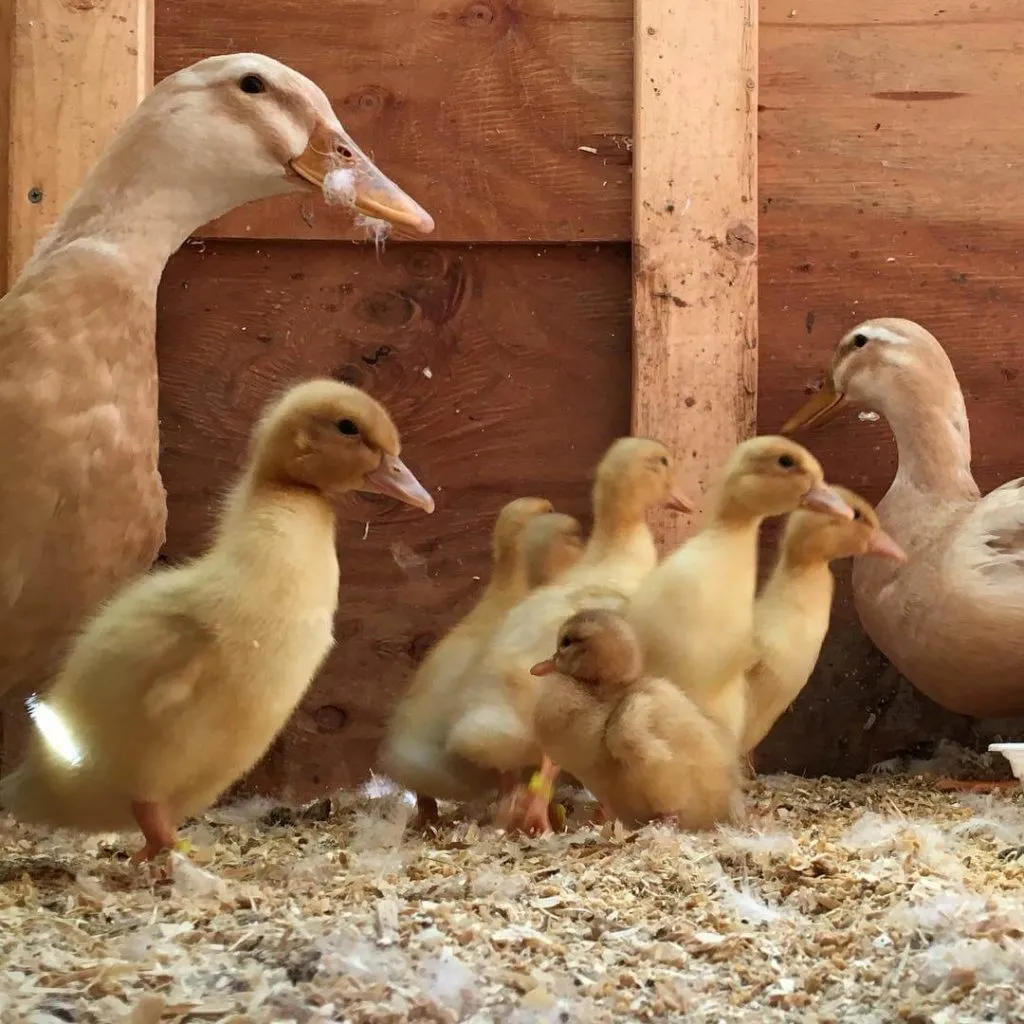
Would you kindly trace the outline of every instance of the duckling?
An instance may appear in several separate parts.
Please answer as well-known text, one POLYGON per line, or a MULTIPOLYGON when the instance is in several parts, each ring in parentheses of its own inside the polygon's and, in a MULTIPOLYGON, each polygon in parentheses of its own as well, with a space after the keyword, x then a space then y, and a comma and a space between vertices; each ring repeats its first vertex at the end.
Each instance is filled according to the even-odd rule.
POLYGON ((754 640, 758 662, 746 672, 747 715, 741 752, 750 754, 804 687, 816 663, 828 628, 835 581, 828 563, 841 559, 870 554, 903 563, 907 556, 901 547, 882 529, 874 509, 864 498, 840 486, 832 488, 854 512, 852 521, 807 510, 791 512, 781 542, 778 560, 754 607, 754 640))
MULTIPOLYGON (((581 526, 572 516, 554 513, 549 500, 526 496, 506 504, 497 518, 492 537, 492 570, 490 580, 476 605, 429 651, 392 716, 381 757, 382 769, 400 784, 416 792, 421 822, 435 820, 437 813, 436 799, 467 800, 501 785, 499 774, 446 752, 445 745, 460 690, 468 670, 501 623, 506 613, 535 587, 555 579, 580 557, 583 548, 581 526)), ((515 777, 505 784, 510 789, 515 777)))
POLYGON ((435 226, 429 214, 379 170, 343 128, 322 89, 295 70, 262 54, 240 53, 208 57, 161 80, 127 119, 0 302, 0 475, 5 479, 0 504, 0 694, 6 694, 4 760, 15 754, 7 726, 22 710, 24 697, 52 677, 80 625, 128 581, 149 570, 165 540, 166 498, 159 471, 158 383, 155 338, 157 290, 166 262, 194 230, 234 208, 258 199, 303 192, 335 197, 329 181, 340 173, 347 183, 343 195, 354 211, 426 234, 435 226))
MULTIPOLYGON (((537 589, 510 611, 474 671, 476 677, 448 739, 447 750, 481 766, 508 773, 540 763, 541 751, 533 731, 533 712, 539 685, 529 669, 554 646, 560 625, 580 609, 600 607, 620 610, 657 562, 656 546, 645 516, 652 509, 662 505, 678 511, 692 511, 692 503, 676 492, 669 450, 655 440, 627 437, 613 443, 598 466, 593 491, 594 526, 580 561, 554 583, 537 589)), ((511 804, 524 809, 524 819, 546 815, 551 793, 540 789, 526 799, 519 793, 511 804)), ((512 825, 520 815, 503 816, 512 825)))
POLYGON ((545 754, 540 774, 545 784, 552 784, 559 769, 568 770, 597 797, 606 816, 633 825, 656 819, 674 819, 685 829, 703 829, 738 818, 741 804, 741 777, 734 739, 722 725, 710 718, 668 680, 644 674, 640 648, 633 630, 621 615, 602 609, 579 612, 561 626, 554 656, 531 667, 532 675, 551 677, 539 692, 534 717, 534 729, 545 754))
POLYGON ((294 387, 269 407, 253 433, 247 468, 228 495, 209 550, 187 566, 152 573, 129 584, 92 619, 72 647, 47 695, 30 703, 35 726, 23 764, 0 782, 0 805, 23 821, 87 831, 118 830, 137 823, 146 841, 132 860, 148 860, 174 845, 177 824, 202 810, 256 763, 295 709, 332 646, 339 577, 332 498, 350 490, 375 491, 431 513, 434 501, 400 459, 399 435, 385 408, 361 390, 330 380, 315 380, 294 387))
POLYGON ((709 516, 700 531, 671 554, 644 580, 632 601, 626 617, 638 635, 648 672, 672 680, 704 711, 726 725, 738 743, 745 719, 745 671, 754 663, 753 610, 756 585, 758 533, 762 520, 804 507, 849 520, 854 513, 838 494, 825 484, 821 466, 807 450, 783 437, 763 436, 740 443, 726 463, 709 516))

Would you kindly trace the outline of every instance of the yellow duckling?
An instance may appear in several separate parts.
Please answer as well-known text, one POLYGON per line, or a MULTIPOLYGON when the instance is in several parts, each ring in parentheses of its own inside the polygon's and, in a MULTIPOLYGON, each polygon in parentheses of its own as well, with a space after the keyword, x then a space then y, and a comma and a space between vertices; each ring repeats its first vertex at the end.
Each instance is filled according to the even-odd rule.
MULTIPOLYGON (((619 611, 657 562, 655 543, 646 519, 649 510, 661 506, 688 511, 692 505, 676 493, 671 457, 660 442, 638 438, 622 438, 614 442, 598 466, 593 492, 594 526, 580 561, 556 582, 536 590, 511 610, 474 671, 477 681, 468 689, 461 717, 455 722, 448 740, 449 751, 477 764, 501 772, 512 772, 540 763, 541 751, 533 731, 533 714, 539 684, 529 670, 553 648, 561 624, 577 611, 601 606, 619 611)), ((531 818, 546 817, 550 794, 538 791, 530 801, 514 800, 515 805, 525 807, 523 825, 531 818)))
POLYGON ((90 831, 117 830, 136 822, 147 841, 134 860, 149 859, 174 844, 177 824, 205 808, 260 758, 296 707, 332 646, 339 577, 332 498, 352 489, 381 493, 430 512, 434 502, 399 458, 399 435, 384 407, 360 390, 331 380, 316 380, 295 387, 269 408, 253 434, 248 467, 228 496, 209 551, 189 565, 153 573, 131 583, 85 626, 47 695, 31 704, 35 726, 24 763, 0 782, 0 805, 23 821, 90 831))
MULTIPOLYGON (((493 789, 503 781, 494 770, 482 768, 446 751, 445 745, 463 686, 474 683, 466 674, 508 613, 531 589, 555 579, 580 557, 583 548, 581 524, 570 516, 554 513, 550 501, 526 496, 509 503, 500 511, 492 535, 492 575, 477 604, 429 651, 392 716, 381 757, 382 769, 400 784, 417 793, 421 820, 433 820, 437 813, 436 799, 467 800, 493 789)), ((503 787, 510 790, 516 780, 514 776, 503 787)))
POLYGON ((853 511, 852 521, 807 510, 798 510, 789 515, 774 570, 754 603, 754 639, 758 661, 747 673, 747 715, 741 751, 748 754, 762 741, 777 720, 799 694, 812 673, 828 628, 835 581, 828 563, 853 556, 876 556, 899 562, 906 561, 906 554, 883 529, 871 505, 857 494, 836 485, 833 489, 853 511))
POLYGON ((532 666, 532 675, 551 677, 539 692, 534 719, 536 734, 545 754, 540 772, 541 785, 551 787, 560 768, 569 771, 598 798, 606 816, 633 825, 657 819, 674 819, 683 829, 703 829, 739 817, 742 802, 741 775, 734 739, 722 725, 707 716, 669 681, 644 674, 640 649, 633 631, 621 616, 608 610, 587 610, 573 616, 560 628, 554 657, 532 666))
POLYGON ((970 432, 963 395, 951 362, 936 338, 922 326, 905 319, 885 318, 865 321, 846 333, 835 350, 826 384, 782 428, 786 433, 827 421, 846 404, 871 408, 886 418, 895 439, 899 462, 895 479, 876 508, 881 524, 909 554, 905 564, 859 557, 854 560, 852 583, 856 608, 867 635, 908 681, 937 703, 957 713, 985 717, 1024 715, 1024 478, 1011 480, 982 497, 971 471, 970 432))
MULTIPOLYGON (((0 303, 0 472, 5 480, 0 502, 0 694, 12 693, 5 714, 51 677, 81 623, 128 580, 150 569, 165 539, 166 502, 158 467, 159 442, 155 334, 157 289, 166 262, 193 230, 236 207, 254 200, 294 192, 326 193, 350 204, 358 212, 423 232, 433 230, 432 218, 373 164, 344 130, 322 89, 300 73, 262 54, 240 53, 207 58, 161 80, 125 122, 0 303), (327 187, 340 178, 343 188, 327 187)), ((13 736, 5 731, 4 760, 13 753, 13 736)))
POLYGON ((646 578, 634 596, 627 617, 637 634, 649 673, 670 679, 707 713, 726 725, 738 743, 745 720, 745 672, 755 660, 753 636, 759 526, 765 517, 781 515, 802 507, 849 519, 854 513, 836 492, 825 485, 822 467, 808 451, 786 438, 767 436, 750 439, 737 447, 726 464, 709 515, 701 530, 670 555, 646 578))

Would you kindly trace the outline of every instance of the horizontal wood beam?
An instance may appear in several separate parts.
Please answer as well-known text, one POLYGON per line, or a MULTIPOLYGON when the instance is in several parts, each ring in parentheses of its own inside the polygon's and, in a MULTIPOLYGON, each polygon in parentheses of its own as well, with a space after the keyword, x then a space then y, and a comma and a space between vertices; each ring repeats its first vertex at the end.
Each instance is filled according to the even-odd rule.
MULTIPOLYGON (((731 448, 755 431, 757 362, 757 195, 756 191, 757 9, 754 0, 635 0, 634 171, 634 311, 632 424, 635 433, 656 437, 673 448, 680 466, 680 482, 696 499, 705 492, 731 448)), ((662 538, 672 543, 682 540, 691 524, 674 516, 658 523, 662 538)))

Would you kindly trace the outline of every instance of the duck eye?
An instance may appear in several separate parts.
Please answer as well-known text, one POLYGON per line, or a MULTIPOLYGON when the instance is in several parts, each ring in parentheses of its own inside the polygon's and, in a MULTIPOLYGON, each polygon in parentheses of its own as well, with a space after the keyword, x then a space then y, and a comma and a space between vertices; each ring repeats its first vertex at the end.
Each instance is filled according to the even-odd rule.
POLYGON ((247 74, 242 77, 239 82, 239 88, 244 92, 248 94, 258 94, 266 91, 266 86, 264 81, 260 76, 253 74, 247 74))
POLYGON ((868 336, 862 333, 854 334, 853 340, 854 346, 858 348, 863 348, 868 342, 868 336))
POLYGON ((336 425, 339 432, 344 435, 349 436, 356 436, 359 434, 359 430, 356 424, 350 419, 341 419, 336 425))
POLYGON ((784 454, 778 457, 778 465, 785 469, 795 468, 796 462, 792 455, 784 454))

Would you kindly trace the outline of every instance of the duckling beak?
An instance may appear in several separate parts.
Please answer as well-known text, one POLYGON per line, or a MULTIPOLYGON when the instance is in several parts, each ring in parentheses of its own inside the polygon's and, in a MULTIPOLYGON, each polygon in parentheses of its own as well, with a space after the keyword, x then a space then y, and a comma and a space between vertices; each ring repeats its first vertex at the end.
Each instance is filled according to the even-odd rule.
POLYGON ((429 514, 434 511, 434 500, 402 461, 397 457, 384 454, 378 467, 365 476, 362 490, 382 494, 421 509, 429 514))
POLYGON ((836 389, 830 373, 826 378, 821 389, 815 394, 795 413, 788 419, 779 432, 786 435, 827 422, 835 417, 846 402, 846 396, 836 389))
POLYGON ((908 562, 908 555, 897 542, 883 530, 877 529, 873 535, 864 554, 875 555, 888 558, 901 563, 908 562))
POLYGON ((355 210, 366 216, 386 221, 396 226, 408 228, 422 234, 430 234, 434 229, 434 220, 422 207, 379 170, 377 166, 365 155, 340 125, 331 125, 321 122, 314 128, 305 151, 289 162, 291 169, 310 184, 324 190, 328 174, 333 170, 346 170, 351 172, 351 195, 346 197, 355 210))
POLYGON ((544 676, 552 674, 556 671, 553 659, 547 659, 532 666, 530 670, 531 675, 536 676, 544 676))
POLYGON ((695 512, 697 508, 696 504, 683 494, 675 490, 665 503, 665 507, 673 511, 685 514, 695 512))
POLYGON ((839 495, 825 484, 814 486, 804 494, 800 502, 801 506, 807 509, 851 521, 855 516, 853 510, 839 495))

